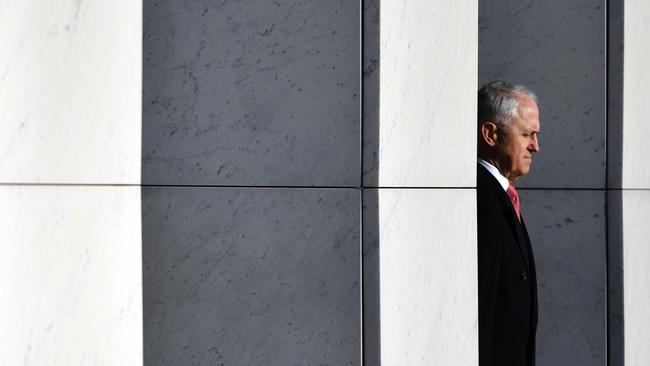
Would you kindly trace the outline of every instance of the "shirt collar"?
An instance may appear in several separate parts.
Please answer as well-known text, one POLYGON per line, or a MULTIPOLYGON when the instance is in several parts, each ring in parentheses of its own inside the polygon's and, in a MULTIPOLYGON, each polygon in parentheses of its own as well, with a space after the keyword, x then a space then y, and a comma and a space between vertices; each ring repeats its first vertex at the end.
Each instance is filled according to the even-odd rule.
POLYGON ((507 189, 510 184, 507 178, 502 175, 501 174, 496 167, 484 160, 480 158, 478 158, 478 162, 488 170, 497 180, 505 191, 507 191, 507 189))

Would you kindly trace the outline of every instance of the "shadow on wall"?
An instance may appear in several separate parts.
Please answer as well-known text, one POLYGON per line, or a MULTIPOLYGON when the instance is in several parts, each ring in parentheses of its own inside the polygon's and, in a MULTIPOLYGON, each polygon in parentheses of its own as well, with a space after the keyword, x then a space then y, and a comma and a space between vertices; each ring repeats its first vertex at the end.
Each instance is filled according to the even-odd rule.
MULTIPOLYGON (((362 23, 363 35, 363 50, 362 87, 363 93, 362 114, 363 131, 362 138, 363 159, 362 164, 363 170, 362 187, 377 187, 379 183, 379 60, 380 0, 363 1, 362 23)), ((380 282, 379 275, 380 252, 379 247, 379 190, 370 188, 363 188, 362 222, 363 294, 363 364, 369 366, 381 366, 380 282)))
MULTIPOLYGON (((363 132, 362 137, 363 161, 362 183, 364 187, 378 187, 379 159, 379 117, 380 35, 380 0, 363 1, 362 21, 363 39, 362 96, 363 94, 362 113, 363 132)), ((381 366, 380 281, 379 216, 378 189, 363 189, 362 219, 363 299, 363 365, 370 366, 381 366)))
POLYGON ((622 174, 623 152, 623 81, 624 1, 608 1, 608 32, 607 36, 608 46, 607 122, 607 227, 608 231, 607 242, 608 261, 607 266, 607 294, 608 298, 607 325, 607 358, 608 366, 625 366, 624 315, 624 303, 623 230, 623 209, 622 174))

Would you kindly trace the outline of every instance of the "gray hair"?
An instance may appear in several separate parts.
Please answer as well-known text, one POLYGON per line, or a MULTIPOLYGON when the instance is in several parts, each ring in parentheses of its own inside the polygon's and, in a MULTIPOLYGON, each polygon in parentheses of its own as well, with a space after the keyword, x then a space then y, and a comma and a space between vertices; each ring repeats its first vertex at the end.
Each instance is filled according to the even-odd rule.
POLYGON ((517 116, 517 109, 519 102, 519 98, 523 95, 529 96, 537 103, 537 96, 529 89, 523 85, 513 84, 502 81, 492 81, 481 87, 478 93, 478 123, 479 127, 485 122, 492 122, 502 126, 506 126, 512 118, 517 116))

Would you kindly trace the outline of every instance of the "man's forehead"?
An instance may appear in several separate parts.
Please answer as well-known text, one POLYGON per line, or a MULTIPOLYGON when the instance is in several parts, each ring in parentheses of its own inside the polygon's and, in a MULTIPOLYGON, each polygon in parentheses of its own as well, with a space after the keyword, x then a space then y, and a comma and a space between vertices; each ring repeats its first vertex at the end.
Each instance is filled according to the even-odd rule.
POLYGON ((536 109, 528 108, 522 108, 518 117, 513 119, 511 123, 519 129, 526 132, 540 132, 540 126, 539 115, 536 109))
POLYGON ((525 95, 521 95, 518 99, 518 108, 521 112, 528 111, 539 114, 538 106, 534 99, 529 96, 525 95))

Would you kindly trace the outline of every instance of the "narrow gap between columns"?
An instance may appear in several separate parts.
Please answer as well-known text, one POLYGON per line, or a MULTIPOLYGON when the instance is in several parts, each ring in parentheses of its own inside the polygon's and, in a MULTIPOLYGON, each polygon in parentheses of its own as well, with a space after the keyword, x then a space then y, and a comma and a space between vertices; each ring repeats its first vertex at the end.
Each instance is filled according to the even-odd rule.
MULTIPOLYGON (((609 68, 610 34, 609 36, 610 23, 609 0, 605 0, 605 78, 605 116, 606 120, 605 131, 605 187, 609 188, 609 167, 610 163, 609 154, 609 127, 610 123, 609 112, 609 68)), ((609 284, 609 266, 610 268, 609 251, 610 231, 609 224, 610 224, 608 206, 608 192, 605 190, 605 205, 604 209, 605 223, 605 315, 605 365, 609 365, 609 347, 610 343, 609 326, 609 311, 610 307, 609 284)))
POLYGON ((364 228, 363 224, 364 190, 364 155, 363 150, 364 116, 363 109, 364 87, 363 77, 364 57, 364 0, 359 0, 359 63, 358 67, 359 83, 359 94, 358 98, 359 102, 359 163, 359 188, 360 186, 359 197, 359 262, 360 266, 359 281, 360 319, 359 328, 360 326, 360 341, 359 354, 361 365, 366 365, 365 354, 365 339, 364 312, 365 302, 364 293, 364 265, 363 248, 364 228))

